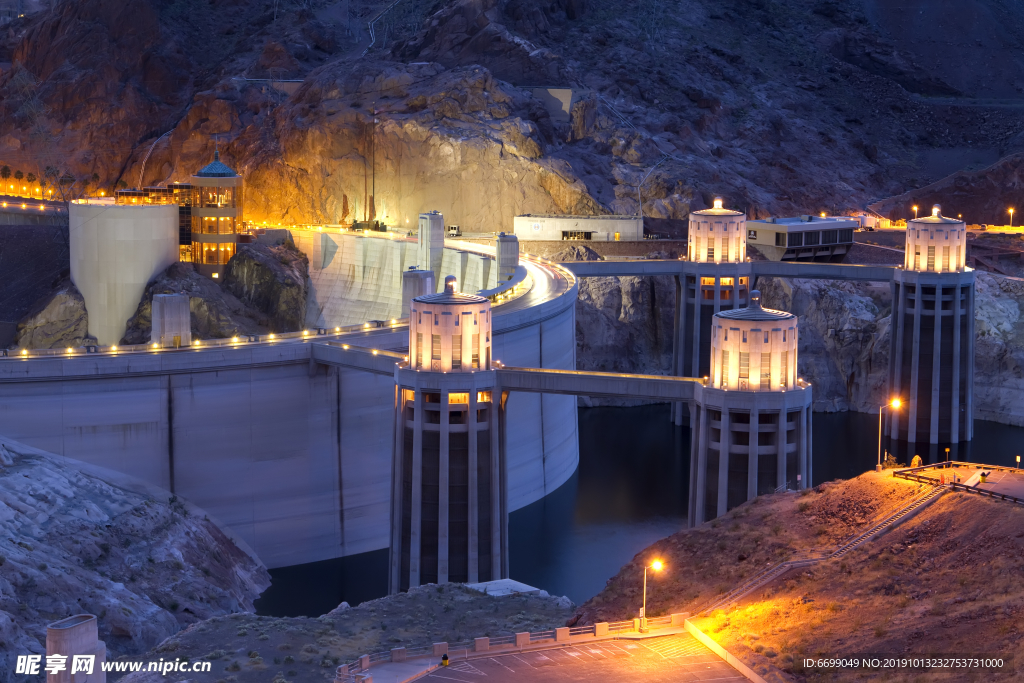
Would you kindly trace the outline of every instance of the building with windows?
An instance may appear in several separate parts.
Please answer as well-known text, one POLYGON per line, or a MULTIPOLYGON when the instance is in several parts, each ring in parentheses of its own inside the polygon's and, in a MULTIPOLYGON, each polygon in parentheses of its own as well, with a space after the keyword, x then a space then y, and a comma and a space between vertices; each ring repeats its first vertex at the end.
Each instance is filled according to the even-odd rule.
POLYGON ((741 263, 746 261, 746 236, 745 232, 746 218, 744 213, 723 208, 723 200, 716 197, 712 209, 691 212, 688 229, 688 247, 687 260, 696 263, 741 263))
POLYGON ((444 292, 414 297, 409 308, 409 362, 396 368, 397 397, 393 476, 390 585, 392 593, 427 583, 478 582, 507 577, 507 500, 504 447, 499 431, 503 426, 503 403, 491 363, 491 307, 487 298, 457 292, 454 276, 446 277, 444 292))
POLYGON ((608 215, 590 216, 531 214, 514 217, 514 234, 521 241, 535 240, 540 241, 640 241, 644 239, 643 220, 638 216, 608 215))
POLYGON ((842 262, 854 241, 854 231, 861 226, 859 219, 847 217, 802 216, 747 221, 747 241, 771 261, 801 261, 842 262))
POLYGON ((214 160, 191 178, 192 194, 191 221, 192 259, 200 273, 217 279, 223 274, 226 264, 236 252, 238 243, 242 240, 243 180, 236 172, 219 161, 219 151, 214 154, 214 160))
POLYGON ((904 406, 887 412, 885 434, 908 445, 908 455, 918 454, 918 444, 937 452, 938 444, 970 441, 973 436, 973 386, 975 273, 966 267, 966 227, 963 221, 942 216, 940 205, 934 205, 931 215, 908 221, 904 268, 895 270, 891 286, 893 309, 888 387, 890 398, 899 398, 904 406))
POLYGON ((811 480, 811 387, 797 375, 798 321, 792 313, 761 308, 759 291, 753 290, 748 307, 723 311, 712 316, 710 373, 704 383, 696 386, 691 411, 691 474, 689 522, 692 527, 724 514, 729 510, 757 496, 783 488, 804 489, 811 480))

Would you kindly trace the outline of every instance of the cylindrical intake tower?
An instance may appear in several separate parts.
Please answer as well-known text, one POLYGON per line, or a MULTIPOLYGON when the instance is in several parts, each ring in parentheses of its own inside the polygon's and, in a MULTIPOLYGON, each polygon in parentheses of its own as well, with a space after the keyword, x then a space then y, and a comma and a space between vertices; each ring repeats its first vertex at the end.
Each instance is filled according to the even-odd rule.
POLYGON ((691 411, 691 462, 689 523, 692 527, 721 515, 752 498, 784 488, 797 489, 811 486, 811 387, 796 377, 798 330, 797 317, 789 313, 761 308, 759 292, 754 290, 747 308, 724 311, 713 316, 711 376, 697 388, 691 411))
POLYGON ((744 213, 725 209, 721 198, 715 198, 713 208, 692 212, 690 216, 688 235, 688 260, 692 262, 705 263, 741 263, 746 261, 746 217, 744 213))
MULTIPOLYGON (((743 213, 722 208, 722 199, 715 199, 714 208, 691 213, 688 237, 688 259, 683 268, 683 274, 676 276, 675 327, 673 354, 673 368, 675 376, 690 377, 710 376, 712 316, 722 311, 746 307, 751 277, 751 267, 746 258, 746 221, 743 213)), ((674 405, 673 418, 676 424, 682 424, 684 403, 674 405)))
POLYGON ((970 441, 973 436, 974 289, 975 273, 966 267, 966 226, 962 221, 941 216, 941 207, 935 205, 931 215, 908 221, 905 268, 896 272, 892 283, 893 311, 887 400, 899 398, 903 407, 888 411, 885 427, 887 436, 910 445, 907 455, 928 455, 932 461, 939 457, 939 445, 970 441), (926 445, 928 453, 917 453, 919 445, 926 445))
POLYGON ((490 303, 486 298, 457 292, 455 278, 449 275, 443 292, 413 298, 410 307, 409 363, 397 367, 396 433, 394 453, 390 592, 395 593, 420 584, 485 581, 507 577, 507 498, 501 432, 504 428, 504 400, 496 386, 495 372, 491 368, 491 328, 490 303))

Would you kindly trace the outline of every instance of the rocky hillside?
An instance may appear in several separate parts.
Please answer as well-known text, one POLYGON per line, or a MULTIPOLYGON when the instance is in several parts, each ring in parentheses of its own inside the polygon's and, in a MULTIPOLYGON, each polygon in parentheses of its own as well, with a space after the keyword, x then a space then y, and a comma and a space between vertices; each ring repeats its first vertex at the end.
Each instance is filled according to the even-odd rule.
MULTIPOLYGON (((455 584, 440 586, 434 584, 412 588, 409 592, 362 603, 353 608, 346 603, 318 618, 278 618, 239 614, 205 620, 166 640, 147 655, 147 659, 179 658, 212 660, 211 678, 251 683, 286 680, 295 683, 322 683, 327 676, 333 681, 333 668, 365 654, 387 651, 397 646, 420 647, 437 642, 459 642, 482 636, 510 635, 517 632, 543 630, 563 626, 575 606, 566 598, 521 595, 502 597, 487 596, 455 584)), ((155 683, 166 680, 158 674, 139 673, 126 676, 123 683, 155 683)))
MULTIPOLYGON (((528 0, 446 0, 432 5, 414 0, 382 18, 378 40, 367 54, 345 37, 356 14, 373 14, 373 3, 326 0, 232 0, 110 3, 103 0, 56 0, 53 9, 16 20, 0 36, 0 61, 13 64, 0 75, 0 160, 36 171, 58 159, 80 178, 96 174, 102 187, 181 181, 209 160, 216 134, 224 159, 247 175, 247 217, 258 220, 340 222, 369 216, 400 222, 432 207, 468 229, 507 229, 515 212, 636 213, 638 185, 646 216, 679 219, 720 193, 752 215, 850 209, 937 179, 971 151, 999 154, 1020 150, 1021 110, 967 97, 993 97, 995 85, 1021 83, 1021 60, 1001 58, 997 78, 964 78, 963 66, 989 54, 1010 54, 1018 42, 1012 29, 1000 30, 978 42, 955 40, 964 60, 935 55, 930 42, 906 39, 919 21, 914 7, 882 8, 873 0, 837 3, 826 0, 687 0, 671 8, 652 0, 559 0, 547 4, 528 0), (569 85, 578 94, 569 121, 559 121, 524 85, 569 85), (244 78, 302 79, 293 96, 269 82, 244 78)), ((1019 24, 1022 11, 999 0, 976 0, 985 24, 1004 28, 1019 24)), ((927 11, 931 22, 966 20, 945 6, 927 11)))
POLYGON ((84 299, 78 289, 68 278, 59 282, 51 292, 38 299, 18 323, 14 344, 16 348, 39 349, 59 349, 69 347, 79 347, 92 340, 88 336, 88 318, 84 299))
POLYGON ((290 242, 278 245, 252 244, 240 245, 237 254, 228 262, 224 280, 224 288, 243 302, 263 313, 268 319, 271 332, 293 332, 302 328, 304 321, 309 277, 308 258, 290 242))
POLYGON ((77 469, 66 460, 0 439, 0 644, 0 681, 12 681, 16 654, 45 652, 45 624, 82 612, 98 615, 100 634, 112 656, 142 653, 189 624, 220 615, 253 610, 253 601, 270 583, 265 568, 240 549, 197 509, 170 496, 158 498, 126 482, 120 474, 108 482, 93 469, 77 469))
MULTIPOLYGON (((850 656, 860 653, 906 655, 986 653, 1006 657, 1018 651, 1022 638, 1018 623, 1024 607, 1024 593, 1017 578, 1024 564, 1024 533, 1020 532, 1024 509, 1013 504, 964 493, 946 494, 908 521, 843 558, 787 574, 729 608, 697 621, 698 626, 769 682, 819 680, 794 666, 801 656, 850 656)), ((649 582, 647 604, 651 616, 694 610, 770 563, 775 563, 800 550, 826 550, 919 493, 917 485, 871 471, 855 479, 822 484, 808 492, 762 496, 697 529, 677 533, 644 550, 614 578, 602 592, 581 607, 573 621, 580 623, 635 617, 642 580, 642 564, 660 557, 667 569, 649 582)), ((894 672, 893 681, 931 680, 918 672, 894 672)), ((865 680, 865 671, 850 671, 827 678, 842 681, 865 680)), ((1020 675, 985 673, 984 680, 1016 680, 1020 675)))

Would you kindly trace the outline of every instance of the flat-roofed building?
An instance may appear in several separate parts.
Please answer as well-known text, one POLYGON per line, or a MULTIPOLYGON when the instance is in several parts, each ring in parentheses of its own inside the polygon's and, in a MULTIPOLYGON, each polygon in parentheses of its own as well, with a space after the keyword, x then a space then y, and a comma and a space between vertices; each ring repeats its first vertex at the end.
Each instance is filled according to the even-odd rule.
POLYGON ((793 217, 747 220, 747 243, 753 246, 771 261, 805 261, 842 262, 854 241, 854 231, 861 226, 858 219, 847 217, 824 217, 805 215, 793 217))
POLYGON ((640 241, 644 239, 643 224, 642 218, 638 216, 608 215, 593 216, 530 214, 514 217, 514 234, 521 241, 535 240, 544 241, 640 241))

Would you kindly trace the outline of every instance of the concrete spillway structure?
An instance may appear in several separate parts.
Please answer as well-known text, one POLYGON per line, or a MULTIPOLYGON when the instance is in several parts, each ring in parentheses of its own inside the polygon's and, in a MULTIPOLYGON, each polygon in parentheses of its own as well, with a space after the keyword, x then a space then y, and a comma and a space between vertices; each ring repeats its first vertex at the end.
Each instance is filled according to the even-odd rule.
POLYGON ((694 400, 691 404, 691 470, 688 520, 692 527, 721 515, 752 498, 781 488, 804 489, 811 480, 811 387, 797 377, 798 324, 796 316, 789 313, 761 308, 759 292, 751 291, 750 306, 714 314, 712 325, 711 373, 707 381, 694 386, 694 400))
POLYGON ((905 267, 896 271, 892 282, 893 322, 888 383, 890 398, 900 398, 903 408, 888 411, 885 433, 897 441, 906 442, 915 453, 920 445, 937 452, 940 445, 969 441, 973 438, 973 386, 975 273, 966 268, 966 226, 962 221, 942 216, 937 204, 930 215, 908 222, 905 267))
POLYGON ((483 297, 456 292, 454 277, 448 277, 443 292, 416 297, 410 305, 409 361, 395 370, 398 388, 393 471, 390 592, 394 593, 427 583, 487 581, 508 576, 506 456, 499 423, 504 421, 503 403, 491 362, 491 303, 483 297))

